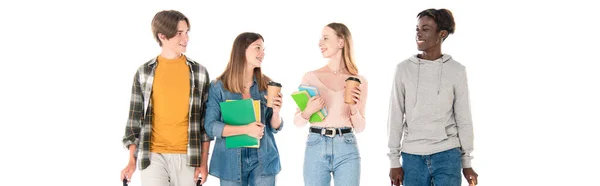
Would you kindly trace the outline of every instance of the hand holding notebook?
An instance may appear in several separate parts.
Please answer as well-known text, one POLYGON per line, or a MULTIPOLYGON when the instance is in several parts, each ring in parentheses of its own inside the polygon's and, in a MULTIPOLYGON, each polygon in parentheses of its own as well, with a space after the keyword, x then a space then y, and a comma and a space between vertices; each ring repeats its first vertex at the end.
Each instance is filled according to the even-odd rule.
POLYGON ((292 93, 292 97, 301 111, 305 113, 310 114, 309 122, 313 123, 318 122, 322 122, 327 115, 325 104, 323 99, 320 95, 317 88, 313 86, 301 85, 299 87, 299 91, 292 93))
POLYGON ((319 95, 315 95, 317 96, 312 97, 308 100, 307 105, 304 111, 310 114, 312 114, 319 111, 323 108, 325 104, 324 99, 319 95))
POLYGON ((263 137, 264 133, 264 129, 265 125, 257 121, 258 122, 254 122, 247 125, 245 125, 247 133, 247 135, 248 135, 257 139, 261 139, 263 137))
MULTIPOLYGON (((299 91, 303 91, 303 90, 307 91, 310 97, 320 96, 320 94, 318 90, 315 86, 305 85, 301 85, 298 87, 299 91)), ((325 117, 328 115, 328 114, 326 106, 325 106, 323 102, 323 105, 320 110, 320 111, 324 118, 325 117)), ((324 100, 323 101, 324 103, 324 100)))
MULTIPOLYGON (((306 110, 307 106, 307 105, 311 99, 307 91, 303 90, 304 91, 293 92, 292 97, 296 103, 299 109, 305 113, 310 114, 309 122, 313 123, 317 122, 321 122, 325 119, 321 112, 317 111, 319 110, 314 111, 306 110)), ((311 102, 315 102, 317 98, 313 98, 311 102)))

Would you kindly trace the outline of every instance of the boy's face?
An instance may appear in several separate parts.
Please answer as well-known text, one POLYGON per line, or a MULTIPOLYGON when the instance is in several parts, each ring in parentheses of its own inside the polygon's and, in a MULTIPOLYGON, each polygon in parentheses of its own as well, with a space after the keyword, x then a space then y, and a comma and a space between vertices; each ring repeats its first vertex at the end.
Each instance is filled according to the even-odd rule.
POLYGON ((419 51, 427 51, 432 48, 440 46, 442 42, 444 31, 438 31, 438 27, 434 20, 428 16, 424 16, 418 19, 416 29, 416 40, 417 46, 419 51))
POLYGON ((177 32, 175 36, 173 38, 167 39, 165 35, 161 34, 159 36, 163 45, 162 46, 163 50, 168 50, 177 53, 185 53, 189 37, 188 35, 189 29, 186 22, 182 20, 178 22, 177 28, 177 32))

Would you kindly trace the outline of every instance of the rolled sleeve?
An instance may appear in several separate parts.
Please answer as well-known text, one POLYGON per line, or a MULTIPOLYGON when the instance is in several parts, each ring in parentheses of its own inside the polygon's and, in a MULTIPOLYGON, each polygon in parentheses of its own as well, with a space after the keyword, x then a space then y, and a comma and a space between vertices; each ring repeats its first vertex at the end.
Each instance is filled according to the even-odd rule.
POLYGON ((268 123, 267 125, 270 130, 275 134, 282 130, 282 129, 284 125, 284 122, 282 117, 281 119, 281 123, 279 127, 279 128, 276 129, 272 127, 270 123, 270 119, 269 118, 268 123))
POLYGON ((265 114, 265 124, 271 132, 275 134, 282 130, 282 129, 284 125, 284 121, 282 116, 281 118, 281 123, 279 127, 279 128, 276 129, 272 127, 271 122, 273 114, 273 112, 272 108, 268 107, 267 108, 265 114))
POLYGON ((123 141, 124 147, 125 149, 129 149, 130 144, 131 145, 136 145, 137 147, 139 143, 139 139, 135 138, 137 139, 131 140, 128 139, 123 141))

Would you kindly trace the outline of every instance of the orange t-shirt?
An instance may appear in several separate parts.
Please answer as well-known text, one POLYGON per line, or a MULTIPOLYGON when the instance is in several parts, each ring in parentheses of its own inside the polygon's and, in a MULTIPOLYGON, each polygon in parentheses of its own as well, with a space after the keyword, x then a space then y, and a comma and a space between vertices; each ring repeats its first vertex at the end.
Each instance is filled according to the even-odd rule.
POLYGON ((150 151, 158 153, 187 153, 189 117, 190 98, 190 70, 186 63, 186 58, 183 54, 181 57, 174 59, 167 59, 159 56, 154 78, 152 91, 153 115, 152 133, 150 151))

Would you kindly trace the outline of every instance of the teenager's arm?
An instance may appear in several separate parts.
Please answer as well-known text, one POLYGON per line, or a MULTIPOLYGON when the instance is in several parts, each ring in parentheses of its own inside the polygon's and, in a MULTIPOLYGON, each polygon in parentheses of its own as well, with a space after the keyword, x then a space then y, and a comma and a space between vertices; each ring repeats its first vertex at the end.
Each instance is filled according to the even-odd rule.
POLYGON ((208 98, 206 104, 206 111, 204 119, 205 119, 205 127, 207 135, 212 137, 221 138, 234 135, 244 134, 243 126, 233 126, 227 125, 220 121, 221 115, 219 102, 220 103, 223 99, 221 95, 221 90, 217 87, 216 82, 211 83, 209 89, 208 98))
POLYGON ((208 165, 208 160, 210 145, 210 141, 205 141, 207 142, 202 142, 201 149, 202 147, 201 156, 201 165, 204 166, 208 165))
MULTIPOLYGON (((200 140, 204 145, 204 142, 209 142, 214 138, 212 138, 207 134, 206 125, 206 113, 208 108, 207 104, 209 95, 209 90, 211 86, 208 72, 205 68, 204 75, 205 81, 203 85, 201 85, 202 87, 201 103, 202 107, 200 109, 200 131, 200 140)), ((204 146, 201 147, 204 148, 204 146)))
MULTIPOLYGON (((273 133, 276 133, 281 130, 283 126, 283 122, 282 118, 279 113, 280 112, 272 112, 271 118, 269 121, 269 125, 273 133)), ((271 109, 270 109, 271 111, 273 110, 271 109)))
POLYGON ((136 150, 140 140, 139 140, 141 128, 141 124, 143 117, 143 95, 140 84, 139 79, 139 71, 135 74, 133 82, 131 93, 129 114, 127 123, 125 129, 125 133, 122 140, 124 147, 130 151, 129 156, 129 162, 136 162, 135 156, 136 158, 137 152, 136 150))
POLYGON ((388 156, 390 160, 390 168, 397 168, 401 167, 400 159, 401 143, 403 135, 404 127, 405 103, 405 90, 404 86, 402 82, 400 71, 400 66, 398 65, 394 76, 391 93, 390 100, 388 118, 388 143, 389 151, 388 156))
POLYGON ((205 81, 203 85, 201 85, 202 87, 201 105, 202 105, 200 112, 200 133, 201 150, 200 159, 200 166, 205 166, 205 168, 207 168, 208 162, 208 157, 210 146, 210 142, 214 138, 212 138, 206 133, 205 122, 205 115, 207 108, 206 104, 208 100, 208 95, 210 87, 210 83, 209 74, 207 70, 205 68, 204 75, 205 81))
MULTIPOLYGON (((297 107, 296 112, 294 118, 294 123, 297 127, 301 127, 305 126, 308 122, 308 120, 313 113, 307 113, 302 111, 298 108, 297 107)), ((305 73, 301 81, 301 85, 308 85, 309 83, 309 79, 308 74, 310 72, 308 72, 306 73, 305 73)), ((295 105, 296 105, 296 103, 292 103, 295 105)))
POLYGON ((467 78, 466 69, 463 69, 460 73, 460 77, 459 82, 455 85, 454 90, 454 107, 453 109, 458 131, 458 135, 461 146, 462 154, 462 164, 463 168, 471 168, 471 159, 473 158, 470 154, 473 150, 473 133, 472 118, 471 113, 467 78))
POLYGON ((363 77, 361 80, 362 82, 360 86, 361 90, 361 92, 359 96, 360 103, 359 104, 354 106, 354 105, 350 107, 350 120, 355 131, 358 133, 362 132, 365 128, 365 109, 367 100, 368 90, 368 84, 367 80, 363 77))

